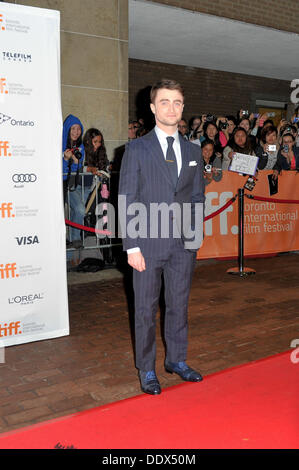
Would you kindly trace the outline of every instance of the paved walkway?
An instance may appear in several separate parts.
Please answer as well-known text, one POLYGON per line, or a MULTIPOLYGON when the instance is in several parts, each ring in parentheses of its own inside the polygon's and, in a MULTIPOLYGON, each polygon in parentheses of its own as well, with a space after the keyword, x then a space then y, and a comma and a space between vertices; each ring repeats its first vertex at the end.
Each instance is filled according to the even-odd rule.
MULTIPOLYGON (((141 393, 135 367, 132 343, 132 288, 129 275, 115 270, 108 270, 93 274, 81 274, 69 273, 70 336, 5 348, 6 362, 0 366, 0 433, 137 395, 141 393)), ((247 278, 226 274, 226 269, 236 265, 236 261, 198 261, 196 268, 190 299, 189 328, 189 348, 188 361, 191 366, 200 370, 205 375, 231 367, 288 350, 293 339, 299 338, 299 254, 285 254, 271 258, 249 260, 244 264, 256 270, 256 274, 247 278)), ((157 372, 163 388, 180 383, 180 378, 166 374, 163 368, 164 350, 159 320, 157 322, 157 372)))

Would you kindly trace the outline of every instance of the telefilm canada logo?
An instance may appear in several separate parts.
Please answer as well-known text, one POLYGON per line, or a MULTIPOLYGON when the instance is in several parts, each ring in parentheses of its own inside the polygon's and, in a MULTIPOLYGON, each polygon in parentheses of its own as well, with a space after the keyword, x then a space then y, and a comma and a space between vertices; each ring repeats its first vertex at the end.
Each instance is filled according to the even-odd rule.
POLYGON ((22 119, 14 117, 11 116, 4 113, 0 112, 0 126, 4 124, 10 125, 14 127, 34 127, 35 123, 34 121, 27 119, 22 119))
POLYGON ((32 55, 27 53, 20 52, 6 51, 2 51, 2 57, 3 61, 7 62, 30 63, 32 62, 32 55))

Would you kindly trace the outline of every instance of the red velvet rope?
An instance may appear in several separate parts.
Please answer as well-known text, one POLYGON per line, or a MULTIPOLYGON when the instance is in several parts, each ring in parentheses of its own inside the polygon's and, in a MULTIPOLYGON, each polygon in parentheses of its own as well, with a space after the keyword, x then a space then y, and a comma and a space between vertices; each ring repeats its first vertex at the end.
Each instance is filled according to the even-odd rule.
POLYGON ((245 196, 251 199, 257 200, 260 201, 273 202, 280 203, 295 204, 299 204, 299 200, 293 200, 281 199, 269 198, 245 194, 245 196))
POLYGON ((66 226, 67 225, 68 225, 78 229, 95 233, 107 235, 111 235, 113 233, 106 230, 100 230, 93 228, 89 227, 74 223, 67 219, 65 219, 66 226))
POLYGON ((229 200, 226 204, 214 212, 210 214, 204 218, 204 221, 206 221, 213 217, 214 217, 222 212, 227 208, 234 202, 235 202, 237 196, 235 196, 229 200))

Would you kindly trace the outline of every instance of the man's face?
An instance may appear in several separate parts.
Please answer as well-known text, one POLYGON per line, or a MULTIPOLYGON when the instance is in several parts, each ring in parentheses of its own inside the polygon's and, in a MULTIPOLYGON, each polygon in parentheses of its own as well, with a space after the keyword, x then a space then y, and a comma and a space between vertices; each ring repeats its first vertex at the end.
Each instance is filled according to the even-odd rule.
POLYGON ((175 127, 181 119, 182 114, 184 105, 183 102, 183 97, 179 90, 171 90, 164 88, 158 90, 155 98, 155 102, 150 104, 151 110, 155 116, 156 124, 162 127, 175 127))
POLYGON ((128 126, 128 137, 129 139, 133 139, 136 138, 136 130, 133 123, 130 123, 128 126))

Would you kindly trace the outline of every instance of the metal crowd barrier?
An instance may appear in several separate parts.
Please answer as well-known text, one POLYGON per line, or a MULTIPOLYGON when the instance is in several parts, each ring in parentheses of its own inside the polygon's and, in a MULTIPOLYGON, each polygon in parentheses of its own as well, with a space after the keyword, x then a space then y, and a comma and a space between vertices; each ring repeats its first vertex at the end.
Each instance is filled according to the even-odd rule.
MULTIPOLYGON (((80 171, 78 175, 78 186, 81 193, 81 202, 85 209, 85 216, 87 216, 89 212, 87 201, 90 193, 96 188, 94 196, 95 209, 98 205, 99 201, 99 193, 103 179, 107 185, 107 188, 109 192, 109 197, 106 202, 110 202, 111 198, 111 178, 107 178, 95 175, 89 172, 84 172, 80 171), (87 179, 92 180, 91 184, 85 184, 86 177, 87 179), (87 191, 89 187, 91 191, 87 191)), ((107 236, 103 238, 96 236, 95 234, 87 236, 89 227, 88 225, 84 231, 85 224, 83 220, 82 229, 82 240, 83 246, 78 249, 91 250, 96 248, 107 249, 123 245, 117 241, 117 239, 109 238, 107 236), (84 244, 87 239, 89 239, 88 245, 84 244), (90 243, 91 238, 94 243, 90 243)), ((71 188, 67 187, 64 191, 64 201, 65 219, 72 221, 71 217, 70 196, 71 188)), ((73 251, 79 248, 67 247, 67 251, 73 251)), ((67 235, 69 235, 71 227, 67 225, 67 235)), ((77 173, 71 172, 70 176, 76 177, 77 173)), ((111 172, 110 177, 114 174, 118 174, 118 172, 111 172)), ((95 214, 94 215, 96 220, 100 217, 95 214)), ((63 176, 67 176, 67 174, 63 172, 63 176)))

